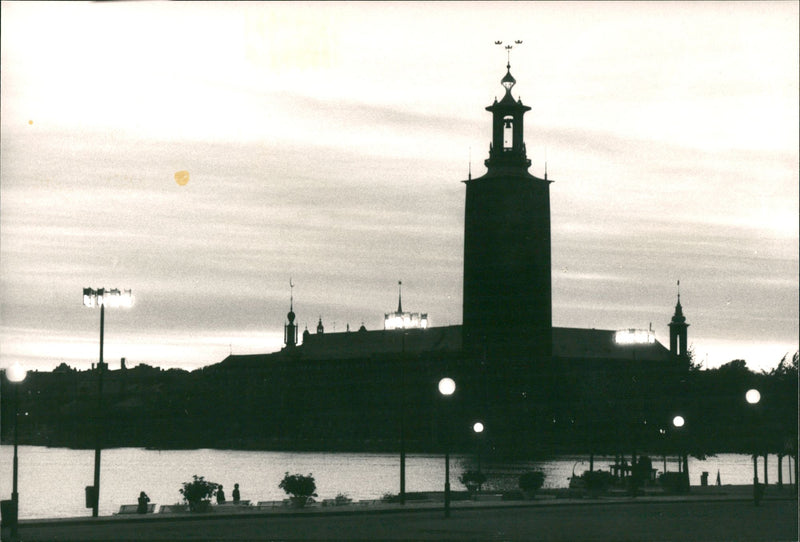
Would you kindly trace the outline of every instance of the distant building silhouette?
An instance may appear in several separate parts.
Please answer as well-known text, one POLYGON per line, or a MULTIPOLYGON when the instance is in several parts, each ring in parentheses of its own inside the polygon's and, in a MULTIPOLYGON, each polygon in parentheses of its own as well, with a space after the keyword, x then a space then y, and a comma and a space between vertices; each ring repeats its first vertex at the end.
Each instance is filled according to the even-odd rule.
MULTIPOLYGON (((299 397, 315 406, 297 418, 303 438, 328 440, 347 434, 375 437, 380 431, 359 418, 369 411, 376 420, 397 419, 399 404, 411 410, 407 422, 416 424, 420 445, 439 434, 429 391, 441 376, 453 376, 459 383, 460 415, 484 420, 497 441, 512 449, 520 443, 550 450, 568 440, 600 434, 627 435, 614 444, 636 446, 648 418, 661 418, 683 390, 672 383, 684 380, 689 358, 686 325, 679 299, 670 326, 670 350, 657 341, 651 329, 598 330, 552 326, 550 180, 530 175, 523 128, 524 114, 532 109, 511 94, 515 83, 509 65, 501 81, 505 94, 485 109, 492 114, 492 137, 484 176, 466 179, 464 241, 462 326, 430 327, 426 313, 404 312, 399 288, 397 311, 384 313, 384 330, 366 330, 326 333, 320 315, 315 335, 305 330, 298 345, 292 296, 285 326, 285 348, 278 354, 231 356, 221 364, 234 370, 254 370, 258 366, 272 374, 279 408, 296 403, 288 397, 299 397)), ((579 446, 597 447, 600 443, 592 441, 579 446)))
POLYGON ((397 283, 399 288, 398 299, 398 309, 394 312, 384 314, 384 329, 388 330, 397 329, 414 329, 419 328, 424 329, 428 327, 429 323, 427 313, 420 313, 404 312, 402 308, 402 292, 400 289, 402 286, 402 280, 397 283))

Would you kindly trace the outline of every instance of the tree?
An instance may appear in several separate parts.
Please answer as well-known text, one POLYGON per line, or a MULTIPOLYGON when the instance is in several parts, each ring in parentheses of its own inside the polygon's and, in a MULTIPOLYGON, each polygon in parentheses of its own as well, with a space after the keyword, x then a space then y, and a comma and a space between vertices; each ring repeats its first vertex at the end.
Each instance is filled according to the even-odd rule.
POLYGON ((290 495, 291 500, 295 506, 302 508, 308 503, 310 498, 317 497, 315 480, 312 474, 305 476, 298 474, 290 475, 287 471, 284 477, 278 486, 290 495))
POLYGON ((183 488, 178 491, 183 495, 184 500, 188 502, 190 511, 201 511, 207 508, 210 498, 218 491, 219 484, 205 480, 202 476, 193 475, 193 480, 190 482, 183 482, 183 488))
POLYGON ((486 476, 480 471, 469 470, 462 473, 459 477, 459 481, 467 488, 468 492, 472 495, 479 491, 482 485, 486 480, 486 476))
POLYGON ((545 477, 544 473, 540 471, 531 471, 522 474, 519 478, 519 488, 528 495, 532 496, 536 490, 542 488, 545 477))

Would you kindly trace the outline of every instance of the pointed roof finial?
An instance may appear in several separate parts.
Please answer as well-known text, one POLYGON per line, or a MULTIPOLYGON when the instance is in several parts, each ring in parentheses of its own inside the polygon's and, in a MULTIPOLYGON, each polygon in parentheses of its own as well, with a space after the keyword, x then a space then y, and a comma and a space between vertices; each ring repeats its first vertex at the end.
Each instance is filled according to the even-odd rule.
MULTIPOLYGON (((507 52, 507 73, 505 77, 501 80, 501 83, 506 89, 507 94, 510 94, 511 89, 517 81, 512 77, 510 73, 510 55, 512 48, 513 50, 514 45, 509 44, 504 46, 507 52)), ((522 44, 522 40, 515 40, 514 43, 516 46, 522 44)), ((503 42, 498 40, 494 44, 502 46, 503 42)))
POLYGON ((677 283, 677 302, 679 306, 680 304, 680 281, 678 278, 677 283))
POLYGON ((293 309, 293 289, 294 285, 293 284, 291 276, 289 281, 290 287, 290 311, 294 310, 293 309))
POLYGON ((402 291, 402 281, 398 281, 399 293, 398 305, 398 309, 397 311, 398 313, 402 313, 402 301, 401 297, 402 291))
POLYGON ((469 148, 469 155, 468 174, 468 180, 471 180, 471 145, 469 148))

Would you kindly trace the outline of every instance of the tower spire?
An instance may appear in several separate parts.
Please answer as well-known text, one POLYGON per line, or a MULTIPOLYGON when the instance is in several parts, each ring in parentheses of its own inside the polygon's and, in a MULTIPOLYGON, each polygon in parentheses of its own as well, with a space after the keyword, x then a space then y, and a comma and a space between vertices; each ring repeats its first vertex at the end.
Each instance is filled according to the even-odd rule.
POLYGON ((293 287, 294 287, 291 277, 289 282, 290 286, 290 310, 287 314, 287 323, 285 326, 285 333, 284 342, 287 349, 292 349, 297 346, 298 330, 295 320, 296 316, 293 310, 293 287))
POLYGON ((674 314, 669 324, 670 334, 670 350, 673 356, 684 361, 689 360, 687 329, 690 325, 686 323, 686 318, 683 314, 680 299, 680 282, 678 279, 677 284, 677 301, 674 314))
POLYGON ((398 308, 397 312, 402 314, 402 281, 398 281, 399 294, 398 299, 398 308))

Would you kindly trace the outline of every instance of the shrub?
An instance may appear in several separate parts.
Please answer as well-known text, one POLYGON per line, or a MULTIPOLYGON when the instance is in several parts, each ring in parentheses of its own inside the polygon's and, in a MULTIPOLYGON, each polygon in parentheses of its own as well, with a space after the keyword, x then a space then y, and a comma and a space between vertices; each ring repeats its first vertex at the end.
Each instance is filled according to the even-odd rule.
POLYGON ((542 487, 545 477, 544 473, 540 471, 531 471, 522 474, 519 478, 519 488, 525 492, 529 493, 533 493, 542 487))
POLYGON ((467 489, 470 494, 473 494, 480 489, 482 485, 486 480, 486 476, 480 471, 469 470, 464 472, 459 476, 459 480, 467 489))
POLYGON ((614 481, 613 475, 607 471, 598 470, 596 471, 585 471, 580 478, 584 480, 587 491, 596 494, 606 491, 611 486, 614 481))
POLYGON ((184 500, 188 503, 191 511, 200 511, 206 508, 210 498, 215 494, 219 486, 219 484, 205 480, 202 476, 193 475, 193 480, 190 482, 183 482, 183 488, 178 491, 183 495, 184 500))
POLYGON ((305 476, 298 474, 290 475, 287 471, 284 477, 278 486, 290 495, 291 500, 296 507, 303 507, 308 503, 310 498, 317 497, 315 480, 312 474, 305 476))
POLYGON ((334 500, 335 505, 339 506, 342 505, 350 504, 353 500, 346 495, 347 494, 340 493, 338 494, 337 494, 334 500))

